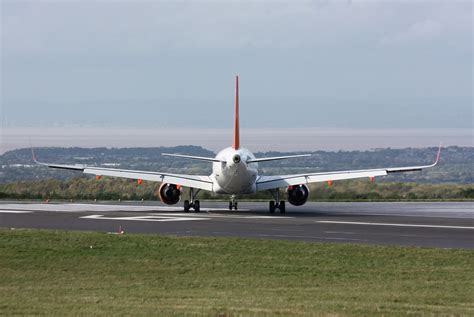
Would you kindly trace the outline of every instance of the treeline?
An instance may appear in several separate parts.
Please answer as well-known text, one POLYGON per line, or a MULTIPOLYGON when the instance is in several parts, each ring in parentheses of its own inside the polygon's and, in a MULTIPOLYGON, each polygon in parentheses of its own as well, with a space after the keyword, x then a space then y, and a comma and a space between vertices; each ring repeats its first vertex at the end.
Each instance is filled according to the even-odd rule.
MULTIPOLYGON (((5 184, 0 184, 0 199, 31 199, 84 200, 159 200, 158 195, 159 183, 144 181, 141 185, 131 180, 110 178, 104 177, 99 180, 89 177, 79 177, 66 180, 57 180, 53 179, 5 184)), ((474 184, 426 184, 399 182, 372 183, 365 180, 337 181, 330 186, 325 183, 311 184, 310 189, 310 200, 319 201, 375 201, 394 200, 398 201, 409 200, 474 200, 474 184)), ((228 196, 211 193, 202 191, 199 195, 199 199, 212 199, 229 200, 228 196)), ((257 199, 267 200, 272 198, 268 192, 261 192, 254 195, 248 195, 237 198, 244 199, 257 199)), ((184 188, 183 197, 187 197, 188 193, 184 188)))
MULTIPOLYGON (((36 148, 36 157, 42 161, 63 164, 84 164, 115 168, 165 172, 169 173, 207 175, 211 174, 212 164, 194 160, 180 159, 160 155, 164 153, 173 153, 212 157, 216 154, 198 146, 177 146, 179 147, 135 148, 36 148)), ((265 162, 259 164, 260 174, 264 175, 287 174, 297 174, 309 172, 323 172, 384 167, 424 165, 434 161, 437 150, 436 146, 429 148, 379 149, 364 151, 311 151, 312 156, 297 159, 265 162)), ((440 163, 437 167, 419 172, 394 174, 379 181, 390 182, 445 183, 455 183, 470 184, 474 183, 474 164, 472 158, 474 154, 474 147, 464 147, 450 146, 442 150, 440 163)), ((30 149, 19 149, 0 154, 0 184, 27 181, 53 179, 63 180, 77 177, 80 173, 70 171, 51 169, 33 164, 30 149)), ((258 157, 262 157, 300 154, 297 152, 267 152, 254 154, 258 157)))

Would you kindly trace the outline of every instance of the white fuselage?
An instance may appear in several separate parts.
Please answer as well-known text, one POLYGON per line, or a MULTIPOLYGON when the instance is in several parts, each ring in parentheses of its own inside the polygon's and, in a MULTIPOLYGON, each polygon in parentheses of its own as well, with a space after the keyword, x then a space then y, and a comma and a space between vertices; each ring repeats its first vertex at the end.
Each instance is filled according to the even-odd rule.
POLYGON ((211 177, 214 183, 214 192, 225 194, 250 194, 256 192, 256 182, 258 175, 258 163, 247 163, 247 160, 254 159, 256 158, 248 149, 240 148, 236 150, 230 146, 219 152, 216 156, 216 158, 225 162, 214 162, 212 167, 213 171, 211 177))

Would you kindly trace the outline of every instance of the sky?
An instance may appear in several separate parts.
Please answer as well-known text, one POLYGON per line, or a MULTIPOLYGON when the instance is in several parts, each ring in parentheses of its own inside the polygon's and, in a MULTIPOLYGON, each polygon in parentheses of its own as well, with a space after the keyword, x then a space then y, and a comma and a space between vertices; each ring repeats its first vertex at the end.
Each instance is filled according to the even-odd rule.
POLYGON ((2 127, 41 126, 142 127, 165 128, 223 128, 232 126, 234 75, 240 75, 241 126, 251 128, 337 128, 473 128, 473 5, 471 1, 212 1, 19 1, 1 0, 1 92, 2 127))

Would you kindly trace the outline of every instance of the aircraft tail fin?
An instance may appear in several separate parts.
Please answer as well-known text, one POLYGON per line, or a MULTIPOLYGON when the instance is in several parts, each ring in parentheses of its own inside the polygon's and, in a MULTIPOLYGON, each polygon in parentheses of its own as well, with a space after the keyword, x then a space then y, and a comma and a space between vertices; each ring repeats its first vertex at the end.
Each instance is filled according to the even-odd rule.
POLYGON ((240 147, 240 143, 239 122, 239 90, 238 81, 239 77, 237 76, 236 75, 235 90, 235 95, 234 122, 233 139, 233 143, 232 147, 237 151, 240 147))

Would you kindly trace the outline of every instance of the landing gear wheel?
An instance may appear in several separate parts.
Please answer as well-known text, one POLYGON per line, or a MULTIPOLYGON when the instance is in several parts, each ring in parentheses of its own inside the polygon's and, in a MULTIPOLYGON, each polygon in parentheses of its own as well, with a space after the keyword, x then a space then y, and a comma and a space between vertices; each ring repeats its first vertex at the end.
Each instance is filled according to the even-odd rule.
POLYGON ((270 213, 274 213, 276 209, 279 209, 280 213, 285 213, 286 211, 285 201, 270 201, 269 204, 269 211, 270 213))
POLYGON ((200 211, 200 202, 199 200, 195 200, 194 205, 194 211, 197 213, 201 212, 200 211))
POLYGON ((275 205, 275 201, 270 201, 269 204, 269 211, 270 213, 274 213, 275 211, 276 206, 275 205))
POLYGON ((231 195, 231 200, 229 202, 229 210, 231 211, 234 210, 232 209, 237 210, 238 204, 236 200, 236 195, 231 195))
POLYGON ((185 212, 189 212, 190 208, 190 205, 189 200, 185 200, 184 203, 184 210, 185 212))
POLYGON ((236 210, 238 209, 238 205, 237 201, 231 200, 229 203, 229 210, 232 211, 233 209, 236 210))
POLYGON ((286 212, 285 205, 285 201, 280 201, 279 206, 280 213, 284 213, 286 212))

